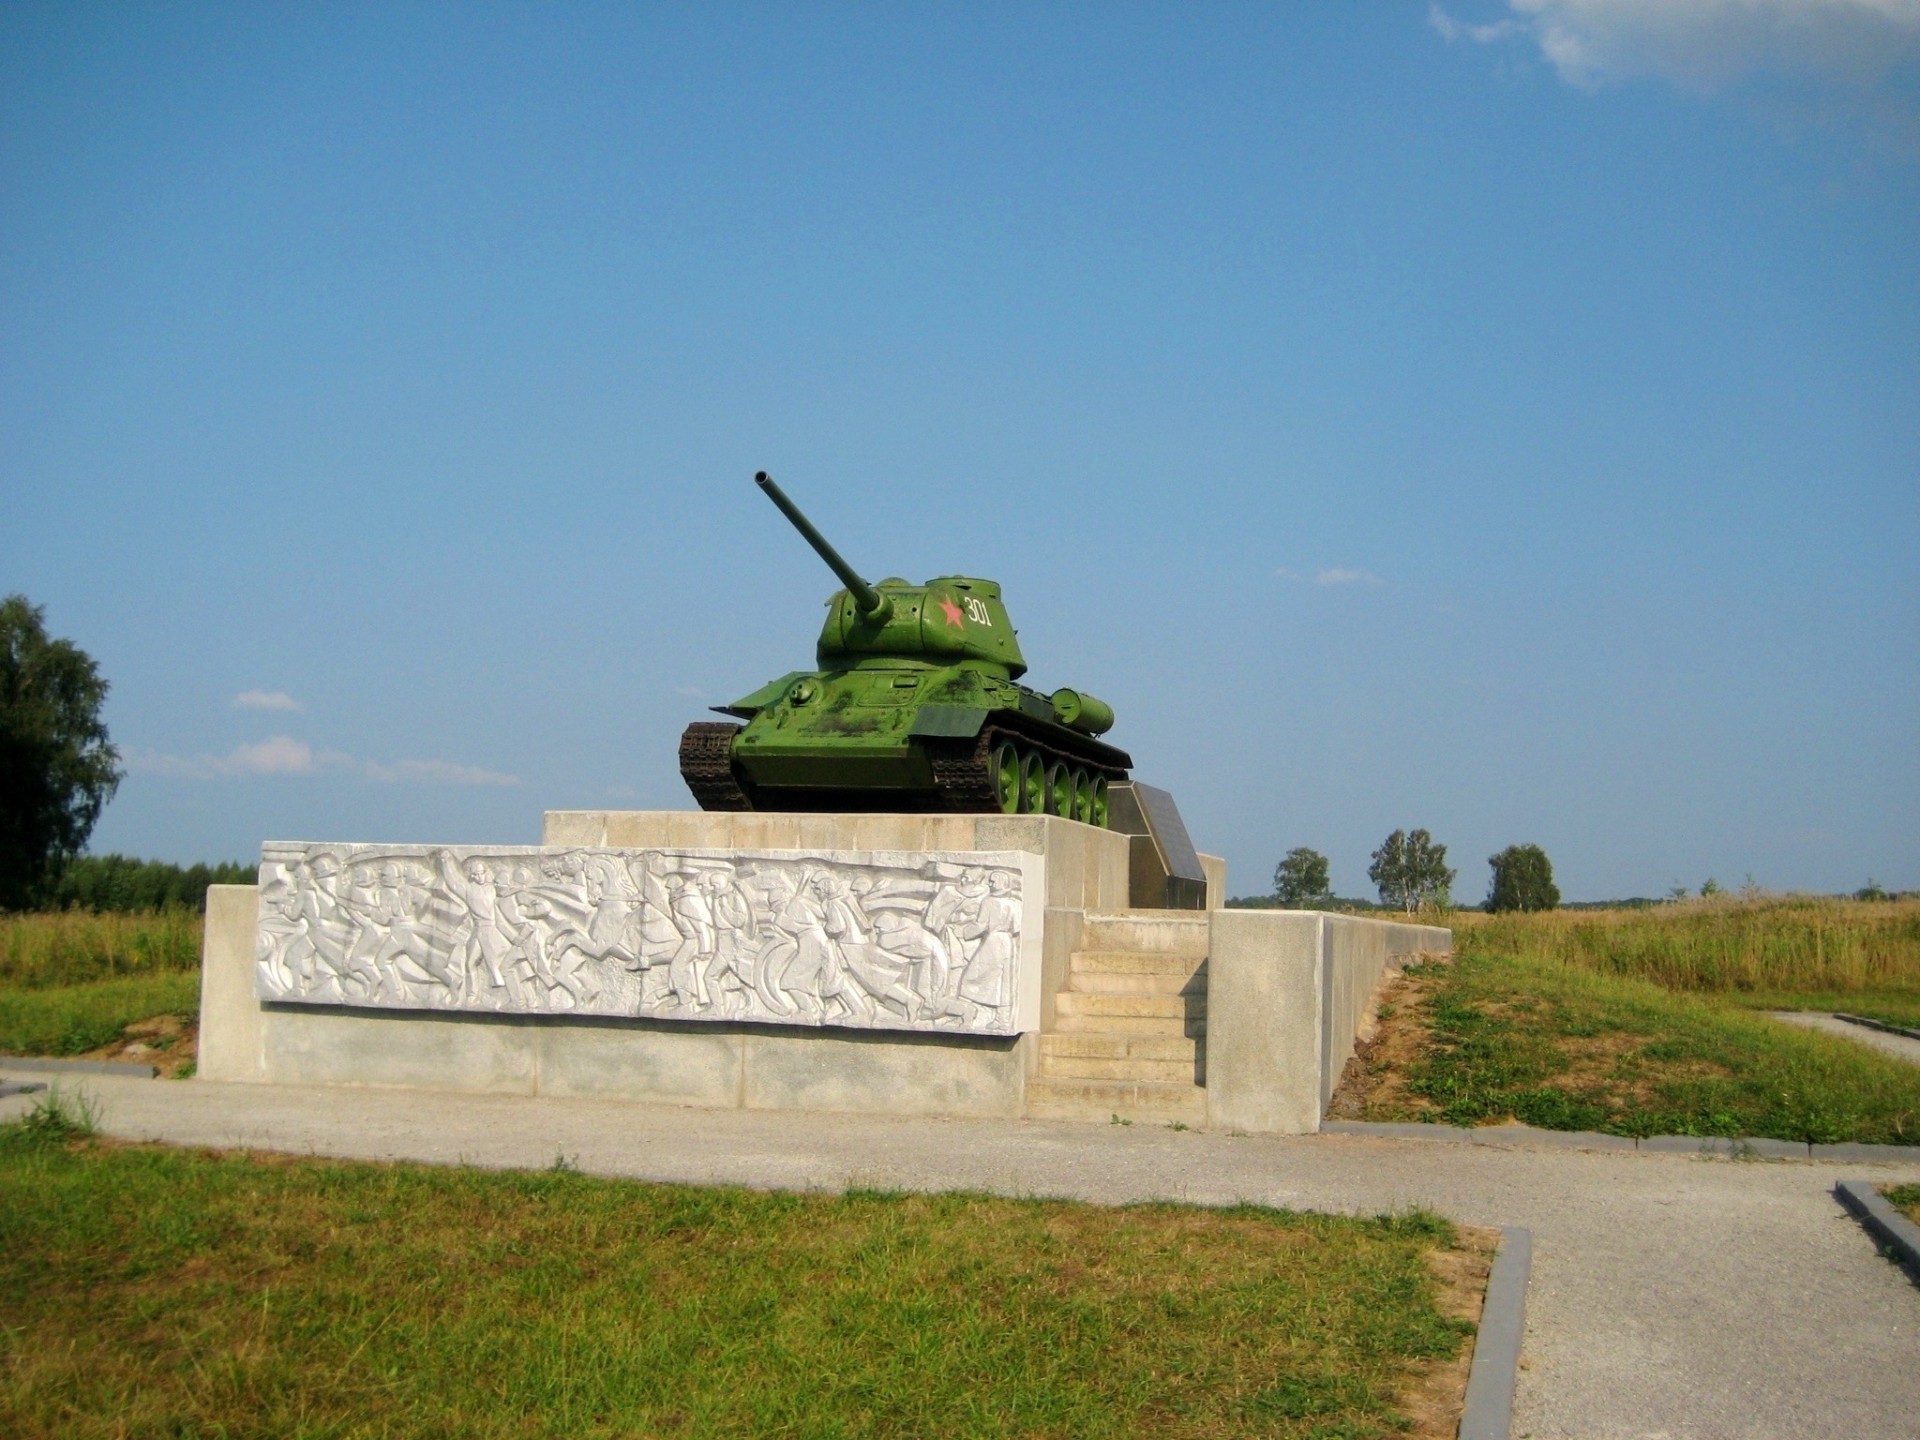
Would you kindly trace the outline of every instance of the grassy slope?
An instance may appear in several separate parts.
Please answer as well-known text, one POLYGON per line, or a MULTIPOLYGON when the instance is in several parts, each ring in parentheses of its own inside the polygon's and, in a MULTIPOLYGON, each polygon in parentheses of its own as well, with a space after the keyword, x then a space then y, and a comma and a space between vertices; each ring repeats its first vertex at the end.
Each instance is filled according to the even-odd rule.
POLYGON ((78 985, 38 989, 0 988, 0 1054, 59 1056, 79 1055, 114 1042, 128 1025, 157 1015, 174 1014, 188 1019, 198 1014, 199 975, 175 973, 104 980, 78 985))
POLYGON ((1889 1187, 1883 1192, 1891 1203, 1906 1214, 1908 1218, 1920 1225, 1920 1184, 1889 1187))
POLYGON ((95 914, 76 912, 0 916, 0 1054, 69 1056, 92 1050, 118 1039, 125 1026, 163 1013, 191 1017, 197 1013, 202 919, 196 911, 172 910, 138 914, 95 914))
POLYGON ((1412 1101, 1370 1106, 1373 1119, 1437 1118, 1461 1125, 1516 1120, 1541 1127, 1642 1135, 1665 1133, 1909 1144, 1920 1141, 1920 1069, 1835 1037, 1794 1029, 1710 997, 1676 994, 1648 981, 1606 974, 1540 957, 1473 953, 1449 965, 1420 967, 1420 975, 1435 982, 1417 1017, 1430 1026, 1431 1040, 1405 1076, 1412 1101))
POLYGON ((518 1174, 223 1156, 73 1142, 18 1124, 0 1130, 0 1355, 0 1433, 16 1436, 371 1434, 829 1436, 1384 1436, 1399 1432, 1394 1400, 1417 1365, 1454 1356, 1470 1326, 1439 1314, 1425 1255, 1449 1234, 1444 1222, 1418 1215, 1368 1221, 1251 1209, 1123 1208, 966 1196, 798 1195, 596 1181, 573 1173, 518 1174))

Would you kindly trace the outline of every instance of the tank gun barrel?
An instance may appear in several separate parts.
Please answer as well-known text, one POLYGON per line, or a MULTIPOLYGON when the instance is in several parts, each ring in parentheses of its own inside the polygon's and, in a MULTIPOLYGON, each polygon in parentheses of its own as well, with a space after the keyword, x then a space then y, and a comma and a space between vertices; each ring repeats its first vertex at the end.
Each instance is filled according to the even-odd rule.
POLYGON ((765 471, 756 472, 755 481, 852 594, 862 614, 873 615, 886 605, 885 598, 876 591, 848 564, 777 485, 765 471))

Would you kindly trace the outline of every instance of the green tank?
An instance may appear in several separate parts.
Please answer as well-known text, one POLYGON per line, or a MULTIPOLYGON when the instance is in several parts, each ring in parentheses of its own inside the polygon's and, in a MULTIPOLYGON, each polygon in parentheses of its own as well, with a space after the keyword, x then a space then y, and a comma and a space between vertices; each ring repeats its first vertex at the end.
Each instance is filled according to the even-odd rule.
POLYGON ((814 670, 792 672, 715 711, 746 723, 692 723, 680 741, 680 770, 695 799, 705 810, 1045 813, 1106 827, 1109 783, 1126 780, 1132 762, 1127 753, 1097 738, 1114 724, 1112 708, 1084 692, 1064 688, 1047 695, 1017 683, 1027 667, 995 581, 945 575, 917 586, 895 577, 868 584, 842 558, 763 471, 755 481, 845 585, 829 599, 814 670))

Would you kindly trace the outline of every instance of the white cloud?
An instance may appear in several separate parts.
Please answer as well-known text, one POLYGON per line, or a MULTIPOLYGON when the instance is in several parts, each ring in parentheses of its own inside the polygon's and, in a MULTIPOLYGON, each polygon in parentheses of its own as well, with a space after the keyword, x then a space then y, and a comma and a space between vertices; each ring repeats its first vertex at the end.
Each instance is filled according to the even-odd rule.
POLYGON ((380 783, 476 786, 513 786, 521 783, 517 776, 441 760, 403 760, 389 764, 359 760, 338 750, 314 750, 307 742, 282 734, 254 744, 242 745, 223 756, 180 757, 147 750, 128 750, 124 758, 131 773, 198 780, 309 775, 326 772, 354 774, 380 783))
POLYGON ((1359 585, 1380 585, 1385 582, 1376 575, 1364 570, 1339 567, 1330 567, 1319 570, 1314 577, 1314 583, 1322 586, 1359 585))
POLYGON ((299 712, 303 708, 293 697, 282 691, 248 690, 237 695, 232 702, 233 708, 266 711, 299 712))
POLYGON ((226 759, 228 773, 248 775, 312 774, 316 768, 314 752, 306 742, 282 735, 258 743, 237 747, 226 759))
POLYGON ((1497 43, 1520 35, 1532 41, 1565 81, 1587 89, 1640 76, 1655 76, 1692 90, 1714 91, 1756 73, 1809 75, 1849 85, 1870 86, 1920 56, 1920 0, 1507 0, 1510 18, 1479 25, 1463 22, 1436 3, 1430 4, 1429 23, 1449 42, 1497 43))

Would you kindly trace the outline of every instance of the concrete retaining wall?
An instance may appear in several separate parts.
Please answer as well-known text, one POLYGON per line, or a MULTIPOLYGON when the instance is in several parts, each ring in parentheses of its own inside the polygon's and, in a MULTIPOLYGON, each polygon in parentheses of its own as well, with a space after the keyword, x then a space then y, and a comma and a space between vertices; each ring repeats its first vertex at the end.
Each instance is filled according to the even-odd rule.
POLYGON ((197 1075, 203 1079, 255 1083, 365 1085, 599 1097, 712 1106, 1016 1117, 1023 1113, 1024 1085, 1036 1045, 1034 1035, 1003 1038, 616 1019, 411 1012, 263 1003, 253 994, 257 886, 214 886, 209 890, 197 1075))
MULTIPOLYGON (((257 886, 214 886, 208 896, 198 1075, 211 1081, 364 1085, 599 1097, 725 1107, 1016 1117, 1025 1112, 1027 1079, 1039 1069, 1038 1034, 1004 1038, 567 1016, 497 1016, 262 1003, 254 989, 257 886)), ((1307 912, 1216 910, 1209 912, 1207 1108, 1209 1126, 1258 1134, 1314 1131, 1384 976, 1408 956, 1451 949, 1445 929, 1307 912)), ((1041 1031, 1055 1030, 1055 1005, 1088 914, 1125 910, 1127 838, 1047 817, 941 816, 799 816, 666 812, 553 812, 547 816, 546 844, 853 849, 1023 850, 1046 857, 1041 1031)), ((1225 892, 1224 863, 1204 856, 1210 899, 1225 892)))
MULTIPOLYGON (((1035 1035, 1005 1038, 557 1016, 495 1016, 263 1004, 254 995, 257 886, 215 886, 208 899, 198 1074, 206 1079, 260 1083, 380 1085, 510 1093, 584 1095, 712 1106, 995 1116, 1023 1114, 1026 1078, 1039 1069, 1035 1035)), ((1049 1030, 1086 913, 1126 908, 1127 837, 1051 817, 728 814, 696 812, 548 812, 542 842, 548 845, 863 850, 1017 850, 1043 857, 1046 888, 1040 1026, 1049 1030)))
POLYGON ((1388 971, 1421 954, 1451 952, 1451 931, 1440 928, 1313 912, 1221 909, 1211 912, 1208 970, 1207 1106, 1209 1128, 1254 1133, 1311 1133, 1316 1129, 1388 971))

